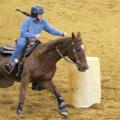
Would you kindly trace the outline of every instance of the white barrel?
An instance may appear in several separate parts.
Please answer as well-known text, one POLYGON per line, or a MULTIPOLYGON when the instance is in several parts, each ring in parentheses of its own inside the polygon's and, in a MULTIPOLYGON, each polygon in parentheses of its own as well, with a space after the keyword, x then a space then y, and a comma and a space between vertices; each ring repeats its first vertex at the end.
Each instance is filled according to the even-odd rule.
POLYGON ((101 87, 100 70, 100 63, 99 58, 95 57, 87 57, 87 61, 89 66, 89 69, 85 72, 79 72, 76 67, 75 65, 69 64, 69 80, 70 86, 69 84, 70 88, 70 97, 72 105, 76 106, 77 107, 83 108, 87 108, 96 103, 100 103, 101 99, 101 87))

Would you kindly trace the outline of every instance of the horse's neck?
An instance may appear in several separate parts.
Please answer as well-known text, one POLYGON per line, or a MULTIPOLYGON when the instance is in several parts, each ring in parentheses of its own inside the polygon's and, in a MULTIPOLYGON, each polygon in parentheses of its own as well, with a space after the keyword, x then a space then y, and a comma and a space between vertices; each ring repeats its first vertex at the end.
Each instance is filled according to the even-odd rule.
POLYGON ((44 53, 40 55, 41 58, 43 54, 43 56, 45 61, 50 61, 50 62, 55 64, 55 63, 61 59, 61 57, 58 53, 56 49, 57 46, 57 48, 63 56, 66 56, 67 54, 67 50, 70 43, 70 39, 68 38, 63 38, 65 39, 61 39, 57 41, 54 41, 52 44, 51 42, 49 46, 48 44, 48 46, 44 52, 44 53))
POLYGON ((71 41, 70 40, 67 40, 63 41, 63 43, 58 45, 57 44, 56 50, 57 54, 61 57, 63 56, 67 56, 67 52, 70 46, 71 41), (58 51, 58 52, 57 53, 57 51, 58 51))

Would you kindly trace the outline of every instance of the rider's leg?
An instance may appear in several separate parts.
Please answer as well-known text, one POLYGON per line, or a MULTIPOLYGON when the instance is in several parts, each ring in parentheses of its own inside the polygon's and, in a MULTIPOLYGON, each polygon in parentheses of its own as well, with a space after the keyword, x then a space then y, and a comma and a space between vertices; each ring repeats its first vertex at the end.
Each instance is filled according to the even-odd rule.
POLYGON ((21 54, 23 50, 27 43, 27 39, 22 37, 23 38, 19 38, 17 42, 16 48, 10 59, 6 65, 5 68, 9 71, 11 71, 15 66, 17 61, 15 61, 21 54))
POLYGON ((26 45, 27 43, 27 39, 22 37, 23 38, 18 39, 16 48, 10 59, 11 61, 15 61, 15 59, 19 57, 21 55, 22 51, 26 45))

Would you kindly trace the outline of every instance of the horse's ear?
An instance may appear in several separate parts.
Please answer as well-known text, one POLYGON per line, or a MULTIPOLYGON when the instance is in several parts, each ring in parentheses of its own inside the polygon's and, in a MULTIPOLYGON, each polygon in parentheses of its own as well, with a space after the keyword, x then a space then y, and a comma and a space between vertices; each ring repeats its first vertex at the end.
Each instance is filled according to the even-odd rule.
POLYGON ((77 38, 81 38, 81 33, 79 31, 77 34, 77 38))
POLYGON ((72 39, 76 38, 75 37, 75 35, 72 31, 72 39))

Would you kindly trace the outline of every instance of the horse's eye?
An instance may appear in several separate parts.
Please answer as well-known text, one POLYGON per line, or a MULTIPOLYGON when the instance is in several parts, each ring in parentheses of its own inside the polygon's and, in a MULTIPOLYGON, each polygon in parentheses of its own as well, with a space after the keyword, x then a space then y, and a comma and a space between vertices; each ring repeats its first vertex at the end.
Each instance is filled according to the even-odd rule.
POLYGON ((76 48, 76 51, 79 51, 77 52, 81 51, 81 48, 76 48))

